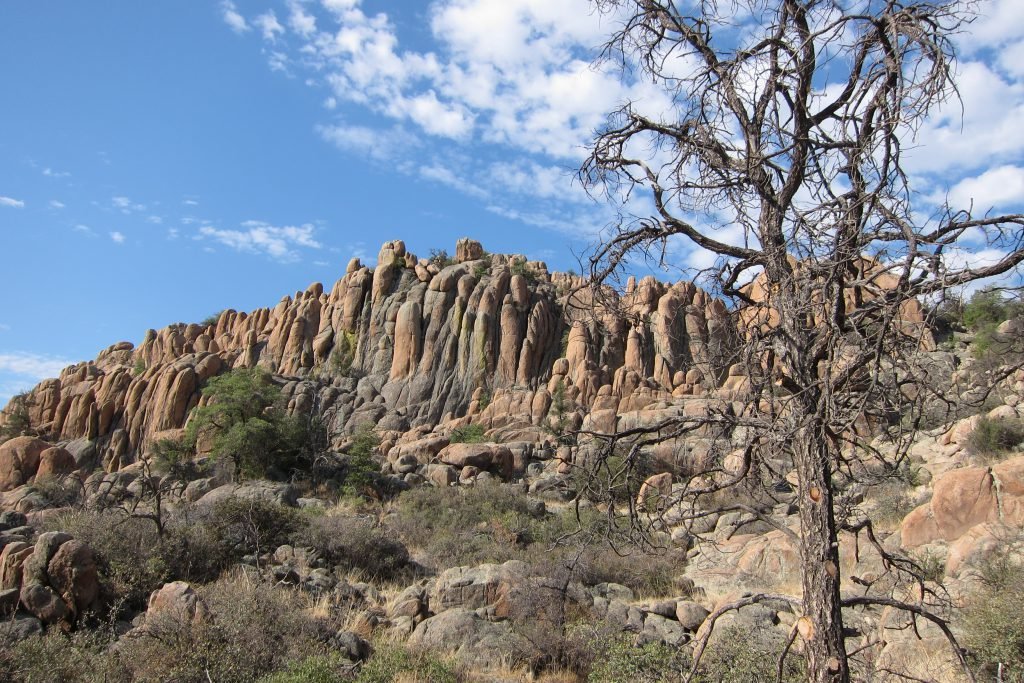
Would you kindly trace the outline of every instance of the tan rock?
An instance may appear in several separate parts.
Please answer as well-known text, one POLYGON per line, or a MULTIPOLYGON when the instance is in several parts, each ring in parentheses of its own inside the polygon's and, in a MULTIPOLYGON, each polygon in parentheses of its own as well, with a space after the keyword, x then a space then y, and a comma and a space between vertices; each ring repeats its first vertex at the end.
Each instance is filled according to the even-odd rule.
POLYGON ((480 242, 467 238, 461 238, 456 243, 456 250, 455 259, 457 263, 461 263, 480 259, 483 257, 484 251, 480 242))
POLYGON ((36 473, 39 467, 40 455, 52 446, 48 443, 38 438, 27 436, 12 438, 0 445, 0 492, 11 490, 28 482, 36 473))
POLYGON ((76 463, 73 455, 63 448, 57 447, 53 447, 44 451, 40 454, 39 465, 36 475, 37 480, 49 477, 57 476, 72 473, 76 468, 76 463))

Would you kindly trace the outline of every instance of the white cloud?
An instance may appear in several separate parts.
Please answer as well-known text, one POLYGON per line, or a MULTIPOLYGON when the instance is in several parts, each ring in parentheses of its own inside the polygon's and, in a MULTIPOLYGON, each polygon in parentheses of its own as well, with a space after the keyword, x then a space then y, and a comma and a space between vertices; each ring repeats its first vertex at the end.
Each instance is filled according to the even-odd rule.
POLYGON ((70 172, 56 171, 48 167, 45 167, 42 172, 44 176, 56 178, 63 178, 71 176, 70 172))
POLYGON ((65 208, 65 204, 57 200, 50 200, 48 204, 51 208, 56 209, 61 209, 65 208))
POLYGON ((208 238, 239 251, 264 254, 283 262, 293 262, 299 259, 296 247, 302 247, 312 249, 320 249, 322 245, 314 237, 315 227, 310 224, 295 226, 276 227, 261 221, 247 221, 242 224, 243 230, 224 230, 211 227, 200 227, 198 238, 208 238))
POLYGON ((9 373, 25 377, 36 381, 52 377, 57 377, 65 367, 73 363, 64 358, 17 351, 0 353, 0 372, 9 373))
POLYGON ((190 206, 197 206, 200 204, 197 200, 189 198, 187 198, 182 201, 183 205, 190 206))
POLYGON ((89 226, 82 224, 77 224, 73 226, 73 230, 87 234, 93 234, 92 230, 89 226))
POLYGON ((121 244, 125 242, 126 238, 124 234, 118 231, 113 231, 109 233, 110 239, 117 244, 121 244))
POLYGON ((446 185, 475 198, 484 199, 488 197, 489 193, 481 187, 459 176, 453 170, 436 162, 419 167, 419 176, 446 185))
POLYGON ((377 161, 389 161, 404 155, 420 144, 417 138, 398 126, 385 130, 379 130, 363 126, 342 124, 333 126, 318 126, 316 130, 322 138, 344 151, 360 156, 368 157, 377 161))
POLYGON ((915 140, 904 140, 906 166, 911 173, 920 174, 970 171, 1017 158, 1024 152, 1024 128, 1019 124, 1024 118, 1024 83, 999 74, 983 61, 967 61, 960 64, 957 75, 959 99, 953 98, 942 105, 924 123, 915 140))
POLYGON ((15 208, 24 208, 25 204, 24 201, 5 196, 0 196, 0 206, 3 206, 15 208))
POLYGON ((145 210, 146 206, 142 204, 133 202, 128 197, 122 196, 114 196, 111 201, 112 205, 126 215, 131 213, 145 210))
POLYGON ((234 32, 241 33, 249 30, 250 28, 245 18, 239 14, 235 5, 231 0, 223 0, 220 6, 223 19, 234 32))
POLYGON ((156 224, 158 225, 163 223, 162 217, 155 215, 151 215, 146 218, 147 223, 156 224))
POLYGON ((975 213, 983 213, 993 208, 1003 210, 1024 205, 1024 168, 1012 165, 1004 165, 986 171, 978 176, 965 178, 956 184, 949 192, 948 200, 951 207, 956 210, 972 207, 975 213))
POLYGON ((272 9, 258 16, 253 22, 261 31, 263 39, 269 42, 276 42, 276 35, 284 33, 285 29, 278 21, 275 13, 272 9))
POLYGON ((290 11, 289 20, 289 24, 293 30, 303 36, 308 36, 312 34, 316 31, 316 21, 314 16, 305 12, 301 4, 296 0, 289 0, 288 4, 290 11))

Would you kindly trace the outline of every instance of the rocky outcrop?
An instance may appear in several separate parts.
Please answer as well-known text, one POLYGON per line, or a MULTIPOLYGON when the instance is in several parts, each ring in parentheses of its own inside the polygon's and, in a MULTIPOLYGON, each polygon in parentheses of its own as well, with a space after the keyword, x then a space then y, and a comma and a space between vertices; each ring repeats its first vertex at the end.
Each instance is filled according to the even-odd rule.
MULTIPOLYGON (((275 375, 294 411, 319 410, 336 436, 367 422, 398 433, 468 415, 512 438, 538 441, 553 422, 575 429, 591 409, 604 410, 606 423, 615 408, 636 407, 638 391, 669 399, 698 395, 727 375, 717 352, 735 333, 726 307, 689 282, 667 285, 650 278, 630 282, 621 300, 633 324, 604 314, 576 276, 548 272, 545 264, 516 256, 486 254, 478 241, 459 240, 454 264, 447 266, 415 257, 400 240, 384 243, 372 268, 353 258, 342 277, 328 290, 318 282, 270 307, 249 312, 223 311, 211 325, 179 324, 147 332, 138 347, 123 341, 102 351, 95 360, 66 368, 58 378, 42 382, 26 397, 31 427, 56 442, 89 445, 75 452, 86 455, 110 472, 122 468, 169 431, 182 429, 208 378, 234 367, 262 367, 275 375), (599 315, 581 315, 587 305, 599 315)), ((0 487, 16 487, 34 475, 36 453, 18 453, 0 460, 0 487)), ((57 469, 67 469, 67 459, 62 457, 57 469)))

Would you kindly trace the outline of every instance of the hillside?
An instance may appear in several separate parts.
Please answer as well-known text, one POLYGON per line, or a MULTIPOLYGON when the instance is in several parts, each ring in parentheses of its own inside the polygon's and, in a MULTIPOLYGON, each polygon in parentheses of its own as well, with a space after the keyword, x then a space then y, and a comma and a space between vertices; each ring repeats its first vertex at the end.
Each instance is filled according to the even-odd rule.
MULTIPOLYGON (((697 642, 711 635, 701 680, 759 680, 775 675, 775 659, 800 630, 799 572, 797 475, 774 453, 758 454, 762 487, 717 491, 683 505, 688 490, 736 473, 749 443, 743 427, 714 428, 721 415, 739 425, 767 360, 745 358, 746 339, 772 321, 753 307, 734 311, 692 283, 630 279, 622 292, 590 290, 582 278, 515 255, 487 254, 479 242, 463 238, 452 257, 417 258, 398 240, 384 243, 372 268, 354 258, 329 291, 318 282, 266 309, 221 312, 209 321, 147 331, 141 343, 120 342, 14 400, 2 413, 0 455, 0 606, 6 616, 0 670, 27 681, 63 660, 69 680, 391 680, 401 670, 422 680, 678 680, 697 642)), ((883 457, 905 449, 889 466, 861 464, 834 475, 848 529, 839 537, 843 593, 934 608, 972 643, 971 665, 982 671, 994 661, 974 621, 992 586, 1020 591, 1015 554, 1024 517, 1024 456, 1018 455, 1024 375, 1009 352, 983 362, 972 355, 969 335, 957 333, 936 346, 933 316, 912 300, 893 324, 913 333, 933 379, 957 388, 963 402, 904 430, 902 446, 888 438, 892 430, 867 418, 855 427, 883 457), (922 572, 901 573, 901 561, 922 572)), ((851 611, 849 643, 864 679, 962 680, 943 628, 876 604, 851 611)), ((781 675, 801 679, 799 640, 781 675)), ((1002 339, 1017 334, 1012 320, 998 328, 1002 339)))

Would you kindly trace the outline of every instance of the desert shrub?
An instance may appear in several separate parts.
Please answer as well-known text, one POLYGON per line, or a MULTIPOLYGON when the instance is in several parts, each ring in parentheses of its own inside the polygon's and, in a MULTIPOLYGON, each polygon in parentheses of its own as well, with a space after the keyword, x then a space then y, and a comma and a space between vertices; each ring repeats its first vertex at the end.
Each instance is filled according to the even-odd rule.
POLYGON ((474 265, 473 276, 478 280, 482 279, 486 275, 490 274, 491 270, 490 264, 485 262, 481 262, 474 265))
POLYGON ((364 423, 357 427, 346 454, 347 458, 342 490, 347 495, 365 495, 373 488, 379 468, 374 457, 382 441, 371 423, 364 423))
POLYGON ((533 516, 529 503, 522 493, 500 485, 479 485, 472 487, 438 488, 423 487, 406 492, 398 499, 391 524, 406 542, 422 549, 432 558, 444 561, 446 566, 487 562, 502 562, 519 556, 521 549, 517 546, 528 543, 533 516))
POLYGON ((446 250, 442 249, 431 249, 428 261, 437 267, 442 269, 455 264, 455 260, 451 258, 446 250))
POLYGON ((184 440, 164 438, 158 440, 149 446, 149 454, 152 458, 155 469, 162 473, 166 473, 177 479, 190 481, 206 475, 204 468, 200 467, 193 459, 193 450, 184 440))
POLYGON ((634 645, 632 636, 625 634, 618 634, 593 644, 595 650, 588 680, 592 683, 619 683, 627 681, 673 682, 683 680, 683 672, 688 669, 689 664, 680 649, 657 643, 650 643, 640 646, 634 645))
POLYGON ((349 376, 354 361, 357 348, 357 341, 354 333, 342 330, 338 334, 335 340, 335 344, 329 358, 329 363, 331 370, 335 375, 344 376, 349 376))
POLYGON ((621 444, 611 455, 584 466, 573 468, 573 478, 574 486, 584 498, 595 503, 625 503, 631 500, 635 500, 644 481, 656 472, 650 457, 641 451, 630 457, 628 444, 621 444))
POLYGON ((148 520, 128 517, 116 511, 99 512, 81 510, 47 519, 47 528, 64 531, 88 545, 93 551, 106 601, 115 607, 120 604, 131 609, 144 609, 150 593, 172 578, 174 571, 173 563, 178 554, 160 539, 153 523, 148 520))
POLYGON ((219 311, 209 315, 201 321, 200 321, 199 325, 202 327, 208 327, 215 326, 218 322, 221 315, 224 311, 219 311))
POLYGON ((982 415, 978 420, 976 425, 968 437, 968 448, 976 455, 990 458, 1004 455, 1024 441, 1024 422, 1016 419, 995 420, 982 415))
POLYGON ((373 525, 372 520, 362 517, 333 514, 328 514, 312 518, 295 533, 292 540, 293 545, 313 548, 331 565, 361 572, 371 579, 387 581, 397 579, 409 573, 412 567, 408 550, 400 540, 387 534, 386 530, 373 525))
POLYGON ((346 674, 351 670, 352 664, 337 655, 315 655, 289 663, 286 669, 260 678, 259 683, 338 683, 351 680, 346 674))
MULTIPOLYGON (((703 656, 696 676, 693 680, 697 683, 759 683, 777 680, 777 661, 785 647, 786 637, 776 630, 757 628, 745 628, 738 626, 726 626, 713 640, 703 656)), ((796 683, 806 681, 805 663, 796 652, 789 650, 784 666, 782 681, 796 683)))
POLYGON ((439 566, 473 565, 519 559, 527 562, 541 575, 556 576, 570 568, 572 579, 591 585, 604 582, 620 583, 645 596, 665 595, 672 591, 671 580, 683 567, 685 556, 679 551, 665 551, 656 555, 632 550, 625 530, 610 527, 607 517, 597 509, 581 509, 578 519, 573 510, 541 514, 520 491, 502 485, 479 485, 472 487, 434 488, 424 487, 406 492, 398 500, 390 524, 409 545, 420 549, 439 566), (616 541, 616 547, 609 546, 608 539, 616 541))
POLYGON ((967 648, 970 661, 978 673, 986 680, 995 680, 995 675, 1002 664, 1002 680, 1006 683, 1021 683, 1024 679, 1024 613, 1017 607, 1024 599, 1024 568, 1012 559, 1009 552, 996 554, 983 564, 980 570, 983 586, 974 594, 969 596, 964 614, 963 641, 967 648))
POLYGON ((211 513, 204 522, 211 530, 217 543, 229 557, 239 558, 250 553, 259 554, 272 551, 278 546, 286 543, 299 528, 300 518, 295 510, 274 502, 258 499, 232 498, 219 501, 214 505, 211 513))
POLYGON ((322 622, 311 616, 300 592, 276 588, 236 574, 198 590, 210 609, 210 621, 193 625, 170 616, 147 623, 147 634, 121 642, 124 661, 131 664, 133 681, 175 681, 179 683, 208 683, 209 679, 220 683, 249 682, 276 671, 287 670, 289 663, 328 653, 325 642, 338 625, 322 622))
POLYGON ((454 428, 450 436, 450 443, 482 443, 486 441, 485 430, 484 426, 480 424, 470 424, 454 428))
POLYGON ((432 654, 407 648, 397 643, 379 642, 375 644, 376 650, 360 671, 355 683, 392 683, 396 681, 420 681, 434 683, 459 683, 465 679, 457 668, 432 654))
POLYGON ((32 490, 38 493, 46 499, 52 507, 71 507, 81 502, 84 492, 81 480, 76 475, 51 475, 53 476, 37 477, 31 486, 32 490))
POLYGON ((58 680, 64 683, 117 683, 131 680, 128 670, 108 649, 111 642, 104 632, 84 631, 67 635, 54 628, 43 636, 34 636, 7 647, 0 647, 0 679, 17 683, 53 683, 58 680))
POLYGON ((527 265, 525 261, 517 259, 511 263, 510 271, 512 275, 521 275, 530 283, 536 283, 538 279, 537 274, 531 269, 527 265))
POLYGON ((2 414, 3 422, 0 426, 0 443, 16 437, 34 434, 31 424, 29 409, 31 399, 27 393, 21 393, 12 397, 2 414))

